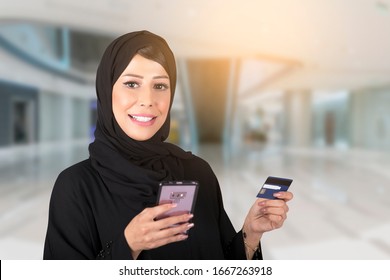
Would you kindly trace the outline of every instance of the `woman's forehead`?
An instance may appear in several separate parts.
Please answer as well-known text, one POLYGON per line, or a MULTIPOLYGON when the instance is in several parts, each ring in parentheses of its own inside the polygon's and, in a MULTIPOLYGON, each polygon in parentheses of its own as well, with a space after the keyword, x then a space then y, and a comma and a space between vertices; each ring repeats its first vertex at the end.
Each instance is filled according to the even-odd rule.
POLYGON ((124 70, 121 76, 125 75, 129 75, 138 76, 146 77, 145 76, 164 79, 169 79, 169 75, 161 64, 153 60, 145 58, 142 56, 138 54, 136 54, 130 61, 124 70))

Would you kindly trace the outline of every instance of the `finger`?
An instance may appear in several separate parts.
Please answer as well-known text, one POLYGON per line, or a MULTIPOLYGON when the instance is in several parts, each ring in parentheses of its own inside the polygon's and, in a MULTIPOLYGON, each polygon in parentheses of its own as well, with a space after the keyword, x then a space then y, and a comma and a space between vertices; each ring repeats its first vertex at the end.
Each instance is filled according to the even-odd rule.
POLYGON ((256 203, 260 203, 260 202, 269 200, 270 199, 261 198, 257 198, 256 201, 256 203))
POLYGON ((157 217, 174 208, 178 205, 174 203, 166 203, 168 204, 163 204, 152 207, 146 208, 141 212, 142 215, 147 218, 152 220, 157 217))
POLYGON ((187 233, 189 229, 190 229, 195 226, 194 225, 193 223, 186 223, 179 225, 175 225, 164 229, 159 232, 159 233, 162 239, 163 238, 173 236, 180 234, 185 234, 187 233))
POLYGON ((171 226, 188 222, 192 217, 193 219, 193 214, 184 214, 182 215, 172 216, 156 221, 156 226, 161 229, 163 229, 171 226))
POLYGON ((155 248, 169 243, 176 242, 184 240, 188 238, 187 232, 190 228, 194 227, 194 223, 184 223, 186 224, 172 226, 158 231, 153 233, 153 237, 145 237, 145 243, 147 243, 147 247, 150 248, 155 248))
POLYGON ((286 219, 286 216, 274 215, 268 215, 268 217, 271 223, 273 229, 278 228, 280 228, 283 224, 286 219))
POLYGON ((287 191, 288 192, 280 192, 274 193, 274 197, 277 197, 275 198, 281 199, 287 202, 288 201, 292 200, 293 199, 293 195, 292 193, 287 191))
POLYGON ((263 215, 277 215, 281 216, 285 214, 285 212, 278 208, 273 208, 267 207, 269 208, 262 208, 260 212, 263 215))
POLYGON ((289 209, 287 205, 282 205, 284 206, 272 207, 264 207, 260 209, 260 211, 262 214, 266 214, 277 215, 285 216, 289 209))
POLYGON ((280 199, 276 199, 274 200, 268 200, 259 202, 258 204, 260 208, 269 207, 282 207, 286 206, 286 202, 284 200, 280 199))
POLYGON ((261 211, 263 215, 267 215, 278 216, 282 217, 282 219, 286 219, 287 217, 287 213, 283 209, 277 208, 265 208, 267 209, 262 209, 262 211, 261 211))

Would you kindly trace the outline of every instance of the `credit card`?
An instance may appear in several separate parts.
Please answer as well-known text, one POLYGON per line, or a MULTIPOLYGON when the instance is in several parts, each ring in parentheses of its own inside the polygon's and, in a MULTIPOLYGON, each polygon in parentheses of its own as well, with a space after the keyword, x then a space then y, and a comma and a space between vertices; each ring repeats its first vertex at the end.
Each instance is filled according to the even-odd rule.
POLYGON ((257 195, 258 198, 273 199, 278 199, 272 195, 274 194, 274 193, 282 191, 287 191, 289 188, 293 180, 292 179, 277 177, 269 176, 264 183, 257 195))

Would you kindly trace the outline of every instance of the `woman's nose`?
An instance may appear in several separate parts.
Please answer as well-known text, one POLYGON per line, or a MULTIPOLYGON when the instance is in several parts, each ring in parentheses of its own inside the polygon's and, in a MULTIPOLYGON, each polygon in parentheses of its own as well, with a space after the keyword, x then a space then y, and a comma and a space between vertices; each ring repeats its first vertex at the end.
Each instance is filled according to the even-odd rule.
POLYGON ((151 107, 153 103, 153 98, 152 91, 150 90, 145 90, 140 94, 139 101, 140 106, 147 107, 151 107))

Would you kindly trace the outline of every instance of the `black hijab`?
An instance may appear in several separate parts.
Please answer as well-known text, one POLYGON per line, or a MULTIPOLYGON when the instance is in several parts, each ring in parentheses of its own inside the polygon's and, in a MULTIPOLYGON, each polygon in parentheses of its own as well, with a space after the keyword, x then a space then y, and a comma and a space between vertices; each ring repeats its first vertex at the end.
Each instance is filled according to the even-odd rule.
POLYGON ((165 40, 157 35, 147 31, 137 31, 120 36, 109 45, 103 55, 97 71, 96 81, 97 103, 97 122, 94 142, 89 145, 90 158, 93 166, 97 171, 107 187, 114 193, 118 194, 129 200, 142 202, 143 205, 155 203, 156 195, 159 182, 165 180, 183 180, 184 172, 181 159, 191 158, 192 154, 184 151, 175 145, 165 142, 168 136, 170 127, 170 114, 168 114, 167 119, 159 130, 151 139, 143 141, 137 141, 129 137, 120 127, 116 121, 112 109, 112 88, 118 78, 128 65, 138 50, 148 46, 159 49, 164 56, 166 62, 163 66, 170 78, 171 100, 171 108, 176 84, 176 68, 174 56, 165 40))

